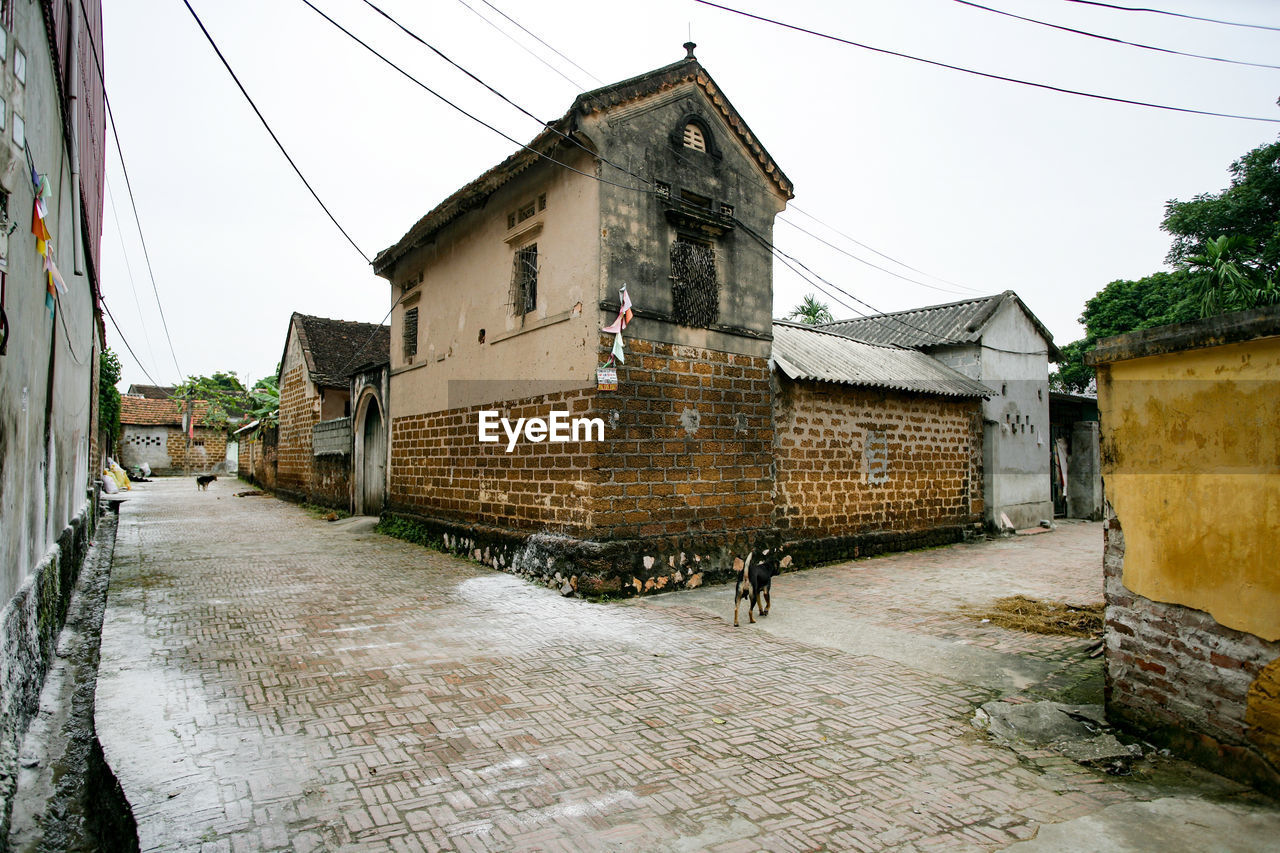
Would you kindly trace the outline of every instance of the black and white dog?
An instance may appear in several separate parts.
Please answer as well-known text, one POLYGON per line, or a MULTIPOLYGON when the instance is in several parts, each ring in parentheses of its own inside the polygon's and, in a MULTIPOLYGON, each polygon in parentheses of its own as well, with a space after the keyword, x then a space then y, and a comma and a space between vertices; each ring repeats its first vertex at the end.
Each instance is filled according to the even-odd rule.
POLYGON ((216 475, 201 475, 196 477, 196 481, 198 490, 207 490, 208 485, 212 482, 217 480, 216 475))
POLYGON ((754 553, 748 555, 741 572, 736 580, 734 597, 735 603, 734 626, 739 627, 739 605, 742 600, 748 600, 748 610, 749 622, 754 624, 755 620, 752 611, 753 605, 761 616, 767 615, 771 607, 771 582, 775 572, 772 563, 761 560, 752 565, 754 553), (763 597, 763 606, 760 605, 763 597))

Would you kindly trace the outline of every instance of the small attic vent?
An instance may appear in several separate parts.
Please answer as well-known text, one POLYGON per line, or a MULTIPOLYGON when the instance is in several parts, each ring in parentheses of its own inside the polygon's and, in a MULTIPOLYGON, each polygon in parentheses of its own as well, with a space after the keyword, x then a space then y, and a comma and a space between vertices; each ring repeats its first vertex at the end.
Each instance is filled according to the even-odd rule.
POLYGON ((706 143, 701 127, 691 122, 685 125, 683 136, 683 141, 684 147, 699 151, 706 152, 706 143))

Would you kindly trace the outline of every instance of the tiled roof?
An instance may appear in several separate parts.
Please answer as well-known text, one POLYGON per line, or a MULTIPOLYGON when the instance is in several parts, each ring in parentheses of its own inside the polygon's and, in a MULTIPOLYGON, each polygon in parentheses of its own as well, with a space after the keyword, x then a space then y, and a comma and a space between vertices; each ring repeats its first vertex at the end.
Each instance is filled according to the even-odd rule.
MULTIPOLYGON (((149 425, 171 425, 181 427, 183 422, 184 403, 170 399, 157 400, 134 396, 122 396, 121 401, 121 424, 144 426, 149 425)), ((193 407, 198 427, 209 409, 209 403, 202 401, 194 401, 193 407)))
POLYGON ((293 326, 297 333, 311 379, 317 385, 329 387, 346 387, 351 375, 360 369, 389 362, 390 326, 337 320, 294 313, 293 326))
POLYGON ((695 58, 690 57, 644 74, 579 95, 566 113, 537 135, 528 145, 453 193, 423 217, 395 244, 378 253, 373 262, 374 272, 381 274, 392 266, 394 262, 453 220, 472 209, 483 205, 492 193, 545 156, 562 159, 551 152, 566 141, 576 131, 577 116, 606 110, 686 82, 694 82, 699 86, 765 174, 787 198, 793 198, 793 186, 710 76, 695 58))
POLYGON ((773 327, 772 362, 786 375, 791 378, 959 397, 985 397, 994 394, 990 389, 919 350, 861 342, 834 332, 794 323, 775 321, 773 327))
POLYGON ((149 399, 158 400, 168 399, 174 395, 176 389, 172 386, 163 386, 140 384, 131 384, 127 392, 128 395, 139 396, 149 399))
POLYGON ((994 295, 825 324, 820 328, 870 343, 895 345, 913 348, 979 342, 987 324, 1001 306, 1008 302, 1014 302, 1023 310, 1047 343, 1050 359, 1057 361, 1060 355, 1050 333, 1012 290, 994 295))

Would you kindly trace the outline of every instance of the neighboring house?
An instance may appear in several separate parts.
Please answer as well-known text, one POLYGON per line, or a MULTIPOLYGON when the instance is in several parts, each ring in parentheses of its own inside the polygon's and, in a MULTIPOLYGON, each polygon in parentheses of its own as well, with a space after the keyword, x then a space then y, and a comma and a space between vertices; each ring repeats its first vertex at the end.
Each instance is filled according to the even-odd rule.
POLYGON ((1108 716, 1136 728, 1144 739, 1174 748, 1219 771, 1275 795, 1280 794, 1280 573, 1277 569, 1277 520, 1280 510, 1280 305, 1102 339, 1085 360, 1097 368, 1098 402, 1103 433, 1102 458, 1109 507, 1104 560, 1106 607, 1106 691, 1108 716))
POLYGON ((124 395, 154 400, 172 399, 176 394, 177 390, 175 386, 161 386, 135 383, 130 385, 124 395))
MULTIPOLYGON (((389 328, 382 325, 335 320, 294 313, 290 320, 279 373, 280 406, 275 449, 275 490, 295 499, 345 509, 351 506, 352 418, 351 376, 386 362, 389 345, 389 328)), ((264 473, 258 481, 263 483, 269 476, 264 473)), ((265 446, 258 458, 265 457, 265 446)))
POLYGON ((800 563, 816 563, 892 550, 949 543, 980 532, 982 523, 982 401, 992 390, 921 352, 900 347, 868 344, 810 326, 774 321, 773 328, 775 471, 775 515, 786 553, 800 563))
POLYGON ((773 219, 792 196, 792 185, 691 50, 682 61, 582 95, 524 149, 449 196, 374 260, 374 270, 391 283, 389 510, 435 530, 447 544, 497 567, 515 568, 589 593, 700 584, 706 574, 727 576, 738 559, 777 559, 769 375, 773 219), (483 443, 478 440, 479 414, 486 409, 512 419, 564 411, 604 423, 603 441, 483 443), (600 330, 616 318, 623 284, 634 304, 635 319, 625 330, 625 363, 617 364, 617 390, 598 381, 597 369, 608 360, 614 339, 600 330))
POLYGON ((1103 518, 1103 492, 1101 474, 1099 417, 1096 397, 1054 391, 1050 393, 1051 481, 1055 517, 1079 518, 1097 521, 1103 518))
POLYGON ((869 343, 897 345, 923 351, 996 392, 982 404, 985 427, 983 462, 984 492, 984 517, 989 527, 1002 528, 1006 517, 1014 528, 1028 528, 1054 516, 1051 483, 1048 363, 1061 357, 1050 333, 1013 291, 1000 294, 827 324, 823 328, 869 343))
POLYGON ((119 441, 119 462, 127 471, 139 468, 145 463, 155 475, 205 474, 218 470, 226 458, 226 427, 209 419, 211 405, 204 401, 192 401, 189 412, 185 402, 177 399, 151 399, 126 395, 121 397, 121 415, 122 435, 119 441), (190 425, 188 417, 194 419, 194 426, 190 425))
POLYGON ((39 695, 78 573, 96 524, 94 488, 102 466, 102 443, 98 431, 98 368, 105 337, 99 305, 105 98, 90 44, 102 51, 101 2, 8 2, 0 3, 0 280, 0 510, 0 634, 4 639, 0 675, 0 839, 8 839, 12 795, 19 775, 18 744, 37 710, 39 695), (61 286, 51 284, 46 264, 56 268, 61 286), (37 217, 49 239, 37 239, 37 217), (37 192, 31 168, 42 178, 37 192))

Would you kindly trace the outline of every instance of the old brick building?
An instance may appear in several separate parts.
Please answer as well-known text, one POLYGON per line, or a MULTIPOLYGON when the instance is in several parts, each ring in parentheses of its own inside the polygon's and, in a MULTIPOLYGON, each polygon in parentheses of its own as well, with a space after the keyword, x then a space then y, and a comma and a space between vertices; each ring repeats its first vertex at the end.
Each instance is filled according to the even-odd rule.
POLYGON ((252 447, 248 466, 259 483, 274 482, 275 489, 291 498, 348 510, 351 500, 351 400, 350 381, 352 374, 385 361, 388 347, 388 328, 380 325, 328 319, 295 313, 290 318, 279 374, 280 405, 273 460, 266 459, 273 448, 260 442, 252 447), (259 465, 273 464, 270 472, 258 470, 259 465))
POLYGON ((823 327, 868 343, 889 344, 916 349, 985 384, 993 393, 983 404, 984 430, 984 517, 991 529, 1004 527, 1004 517, 1016 528, 1032 527, 1054 516, 1051 482, 1048 363, 1061 357, 1050 332, 1013 291, 999 294, 837 322, 823 327))
POLYGON ((155 475, 202 474, 220 470, 226 459, 226 439, 225 424, 212 419, 210 403, 203 401, 192 401, 190 411, 195 427, 187 429, 187 407, 183 401, 169 397, 159 399, 128 395, 121 397, 121 415, 122 435, 119 441, 119 463, 129 471, 140 467, 145 463, 155 475))
POLYGON ((982 522, 982 401, 993 392, 982 384, 915 350, 862 343, 836 333, 775 321, 772 361, 776 368, 774 407, 776 492, 776 521, 783 538, 783 552, 801 564, 956 541, 975 532, 982 522))
POLYGON ((569 110, 522 150, 450 196, 375 259, 374 269, 392 284, 390 509, 436 528, 449 544, 496 565, 545 574, 562 571, 590 590, 640 589, 701 582, 707 571, 723 573, 750 554, 776 556, 771 460, 773 437, 768 369, 772 310, 771 241, 773 219, 790 198, 792 186, 688 47, 688 57, 664 68, 579 96, 569 110), (556 408, 605 423, 603 442, 488 444, 477 441, 479 412, 545 417, 556 408), (608 360, 613 339, 599 331, 616 316, 623 284, 635 306, 615 390, 599 390, 596 369, 608 360))

